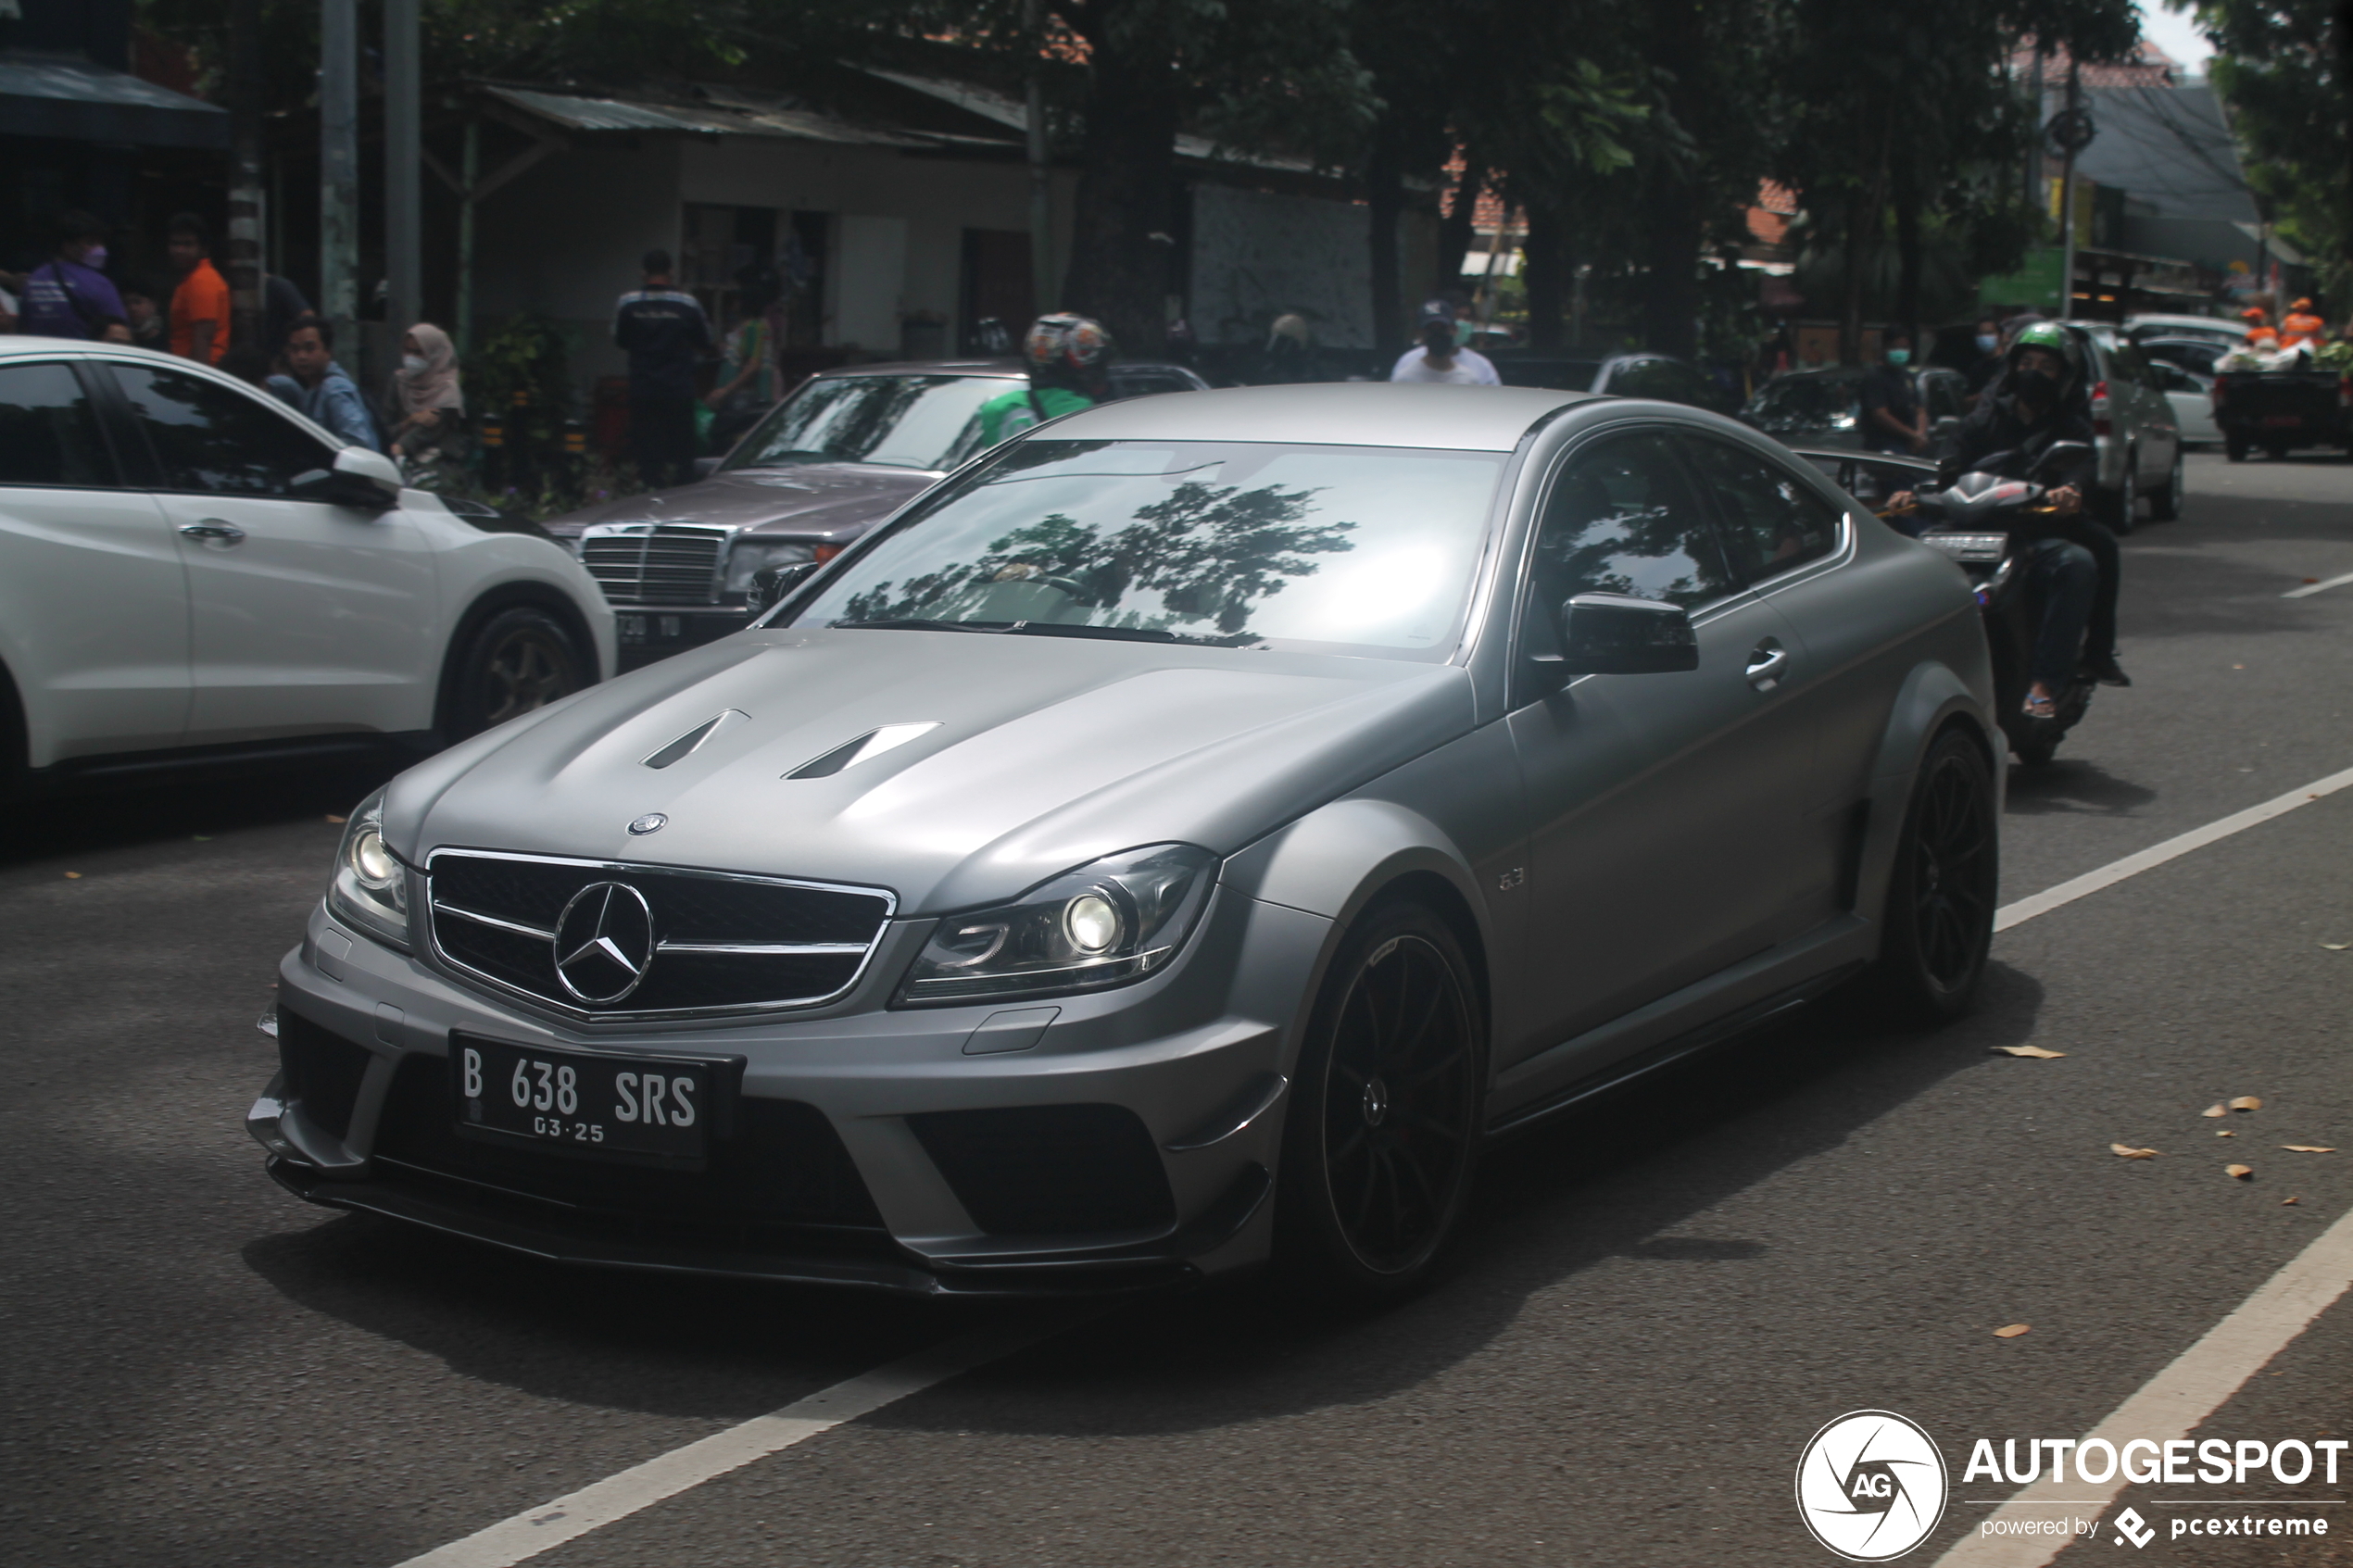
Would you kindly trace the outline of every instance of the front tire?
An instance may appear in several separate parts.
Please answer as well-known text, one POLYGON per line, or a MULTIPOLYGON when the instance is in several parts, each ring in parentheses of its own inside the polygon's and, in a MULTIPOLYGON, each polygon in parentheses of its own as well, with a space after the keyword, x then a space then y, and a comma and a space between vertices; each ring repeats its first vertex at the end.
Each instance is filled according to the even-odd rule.
POLYGON ((1482 1125, 1486 1055, 1484 1024, 1467 962, 1452 930, 1432 910, 1414 902, 1378 905, 1347 937, 1320 992, 1295 1078, 1284 1138, 1277 1212, 1286 1262, 1334 1294, 1359 1300, 1392 1299, 1422 1283, 1459 1225, 1482 1125))
POLYGON ((2185 491, 2185 453, 2177 444, 2176 455, 2167 483, 2151 495, 2150 513, 2152 521, 2177 521, 2181 515, 2185 491))
POLYGON ((2238 437, 2228 437, 2225 443, 2225 454, 2228 461, 2237 463, 2246 461, 2249 454, 2249 445, 2247 442, 2238 437))
POLYGON ((2100 520, 2118 536, 2131 533, 2135 523, 2138 495, 2137 452, 2127 450, 2121 476, 2118 487, 2098 493, 2097 502, 2100 520))
POLYGON ((587 685, 588 659, 568 629, 547 611, 523 605, 497 612, 468 638, 456 659, 447 734, 451 741, 462 739, 551 703, 587 685))
POLYGON ((1882 915, 1885 935, 1873 978, 1877 1000, 1904 1022, 1933 1025, 1959 1017, 1973 1006, 1990 947, 1998 880, 1998 848, 1991 771, 1982 751, 1965 734, 1948 731, 1931 746, 1919 771, 1901 832, 1882 915))

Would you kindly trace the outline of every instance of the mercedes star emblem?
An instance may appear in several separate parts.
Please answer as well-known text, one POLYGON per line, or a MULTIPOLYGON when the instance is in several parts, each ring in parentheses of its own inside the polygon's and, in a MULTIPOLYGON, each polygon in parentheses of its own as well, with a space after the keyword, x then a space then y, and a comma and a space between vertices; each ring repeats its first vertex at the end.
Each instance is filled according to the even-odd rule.
POLYGON ((620 1002, 637 988, 651 963, 655 947, 650 909, 644 897, 634 886, 615 882, 598 882, 582 888, 566 905, 559 920, 552 943, 557 975, 565 991, 585 1005, 601 1006, 620 1002))
POLYGON ((645 835, 657 832, 666 825, 668 820, 665 814, 657 812, 641 815, 627 825, 627 832, 633 835, 645 835))

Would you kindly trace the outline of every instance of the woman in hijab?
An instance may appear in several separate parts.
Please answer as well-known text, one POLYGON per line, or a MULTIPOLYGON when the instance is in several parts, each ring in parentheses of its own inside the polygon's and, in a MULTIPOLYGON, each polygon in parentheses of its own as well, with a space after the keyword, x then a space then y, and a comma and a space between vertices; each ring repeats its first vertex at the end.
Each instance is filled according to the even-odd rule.
POLYGON ((454 345, 438 327, 421 321, 404 336, 400 365, 394 374, 387 407, 391 455, 402 464, 411 485, 427 490, 442 490, 459 477, 470 444, 454 345))

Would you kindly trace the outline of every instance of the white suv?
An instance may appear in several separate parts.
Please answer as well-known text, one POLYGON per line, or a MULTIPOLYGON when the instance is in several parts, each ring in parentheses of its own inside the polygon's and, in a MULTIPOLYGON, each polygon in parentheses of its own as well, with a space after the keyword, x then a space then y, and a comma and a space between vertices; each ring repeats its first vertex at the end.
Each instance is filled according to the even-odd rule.
POLYGON ((127 347, 33 337, 0 338, 0 787, 163 764, 386 742, 430 747, 483 729, 602 679, 614 667, 614 619, 596 583, 563 546, 531 527, 455 509, 434 495, 404 489, 389 458, 338 442, 272 397, 200 364, 127 347))

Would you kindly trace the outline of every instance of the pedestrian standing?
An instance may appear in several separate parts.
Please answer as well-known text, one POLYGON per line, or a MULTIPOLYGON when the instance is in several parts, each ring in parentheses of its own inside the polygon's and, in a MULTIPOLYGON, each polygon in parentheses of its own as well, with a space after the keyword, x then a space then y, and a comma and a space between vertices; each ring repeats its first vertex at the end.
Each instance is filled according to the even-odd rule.
POLYGON ((181 279, 170 301, 170 348, 173 354, 218 366, 230 347, 231 294, 228 285, 208 259, 208 236, 202 220, 192 213, 176 215, 168 225, 168 254, 181 279))
POLYGON ((755 277, 742 282, 738 305, 744 315, 724 341, 718 383, 703 401, 711 413, 711 436, 712 448, 723 451, 779 401, 779 379, 771 309, 774 298, 770 284, 755 277))
POLYGON ((99 338, 102 319, 124 317, 123 300, 102 270, 107 261, 104 225, 91 214, 80 210, 64 213, 56 224, 51 259, 29 274, 19 312, 19 330, 24 333, 85 340, 99 338))
POLYGON ((1864 377, 1860 391, 1861 429, 1869 451, 1914 455, 1926 450, 1928 444, 1926 411, 1919 398, 1910 366, 1911 338, 1899 331, 1885 337, 1881 361, 1864 377))
POLYGON ((671 257, 666 251, 655 248, 643 256, 643 288, 622 295, 616 308, 613 342, 628 355, 630 430, 640 476, 650 489, 687 483, 693 478, 697 364, 712 347, 709 322, 697 298, 673 287, 671 257))
POLYGON ((1974 342, 1976 356, 1968 372, 1969 392, 1965 400, 1965 408, 1973 409, 1989 386, 2006 373, 2007 366, 2003 352, 2002 333, 1998 322, 1989 317, 1977 321, 1974 342))
POLYGON ((433 324, 419 322, 404 335, 400 365, 394 373, 386 409, 390 455, 401 463, 407 482, 417 488, 438 491, 457 488, 462 478, 462 466, 471 444, 454 346, 445 332, 433 324))
POLYGON ((381 452, 380 440, 359 387, 333 358, 331 325, 314 314, 298 317, 289 331, 283 355, 288 372, 269 377, 268 389, 346 444, 381 452))
POLYGON ((1423 305, 1417 332, 1420 345, 1406 351, 1394 365, 1389 380, 1395 383, 1418 382, 1482 385, 1501 385, 1500 374, 1485 357, 1458 344, 1453 310, 1444 301, 1434 299, 1423 305))
POLYGON ((165 315, 158 303, 162 296, 153 287, 137 279, 128 279, 120 285, 120 292, 124 307, 123 316, 130 329, 133 345, 161 351, 168 347, 169 338, 165 315))

